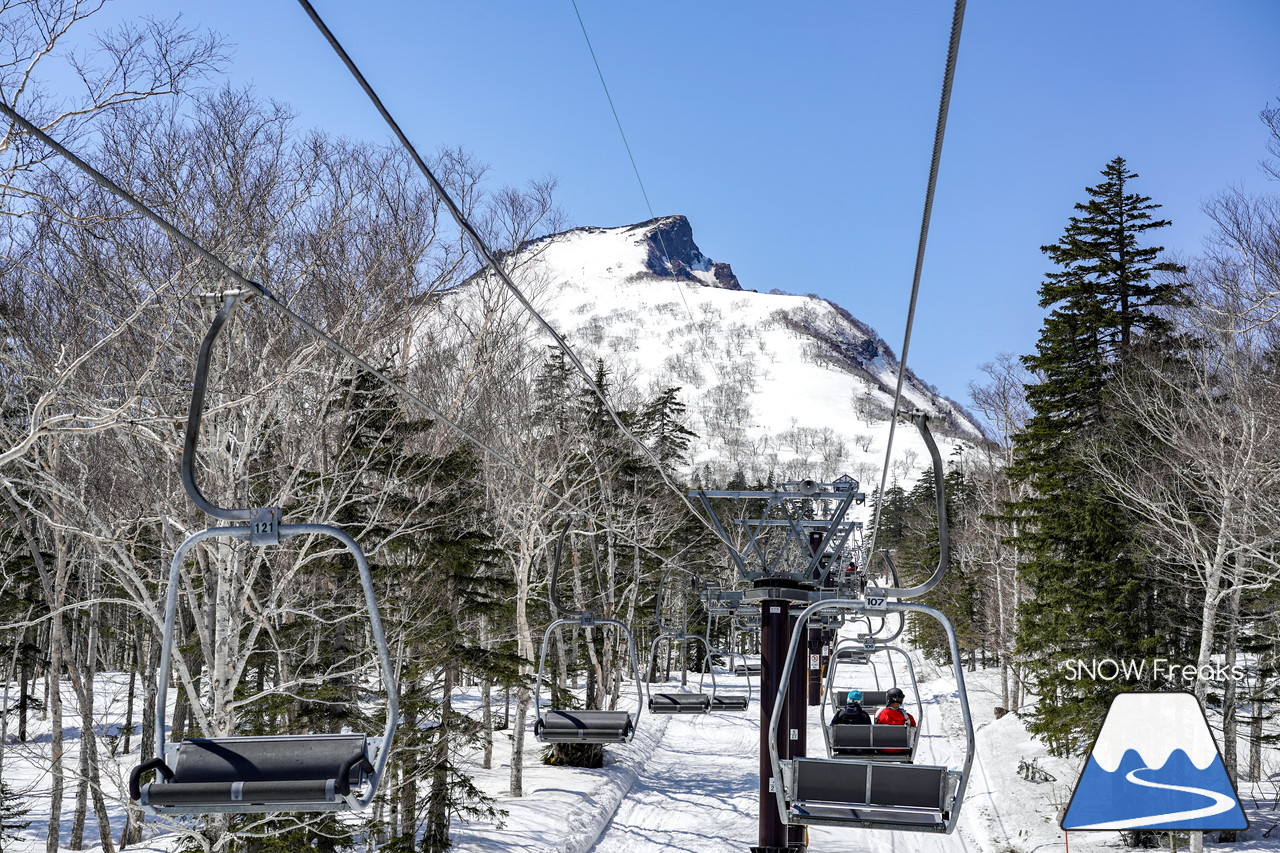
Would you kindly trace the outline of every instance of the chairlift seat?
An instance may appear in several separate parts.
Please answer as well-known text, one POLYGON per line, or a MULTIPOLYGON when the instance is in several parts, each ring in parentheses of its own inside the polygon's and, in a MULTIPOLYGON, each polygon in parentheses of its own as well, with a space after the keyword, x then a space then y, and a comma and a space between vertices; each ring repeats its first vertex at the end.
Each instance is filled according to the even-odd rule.
POLYGON ((745 664, 737 664, 735 667, 735 674, 741 676, 759 676, 761 673, 761 663, 747 663, 745 664))
POLYGON ((648 706, 650 712, 656 714, 706 714, 712 709, 711 695, 699 693, 655 693, 650 696, 648 706))
POLYGON ((944 767, 902 764, 880 764, 864 761, 807 759, 801 758, 783 762, 789 822, 795 824, 843 826, 935 832, 945 832, 960 774, 944 767))
POLYGON ((741 712, 746 711, 749 705, 749 697, 744 695, 732 695, 726 696, 716 695, 713 700, 710 711, 715 712, 741 712))
MULTIPOLYGON (((886 705, 886 695, 887 691, 873 690, 862 690, 862 699, 860 704, 865 708, 878 708, 886 705)), ((847 697, 850 690, 835 690, 833 693, 834 704, 838 707, 846 705, 847 697)))
POLYGON ((374 771, 373 755, 380 741, 356 734, 194 738, 166 746, 164 759, 147 762, 134 769, 130 777, 130 794, 146 809, 155 814, 258 813, 292 811, 334 811, 357 807, 352 790, 368 784, 374 771), (140 785, 140 777, 152 768, 160 774, 156 781, 140 785))
POLYGON ((914 726, 863 724, 837 724, 830 726, 830 745, 833 756, 845 756, 863 758, 869 760, 892 762, 911 762, 918 731, 914 726), (895 750, 887 753, 883 750, 895 750))
POLYGON ((536 739, 544 743, 621 743, 630 741, 634 733, 635 723, 633 715, 626 711, 590 710, 548 710, 543 713, 535 724, 534 733, 536 739))

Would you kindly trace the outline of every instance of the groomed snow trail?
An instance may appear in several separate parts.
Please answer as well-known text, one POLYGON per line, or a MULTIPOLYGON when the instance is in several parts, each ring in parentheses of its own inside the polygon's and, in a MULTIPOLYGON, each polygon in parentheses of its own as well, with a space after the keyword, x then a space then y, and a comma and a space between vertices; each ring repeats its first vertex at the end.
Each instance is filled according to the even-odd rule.
MULTIPOLYGON (((746 713, 670 717, 666 730, 645 765, 638 771, 636 781, 592 849, 596 853, 666 853, 671 850, 692 853, 742 853, 757 841, 759 711, 758 694, 746 713)), ((979 761, 975 761, 960 825, 951 836, 918 833, 811 827, 808 849, 833 853, 984 853, 998 849, 999 839, 988 839, 989 831, 980 827, 979 810, 998 821, 999 815, 979 761)), ((924 664, 916 657, 924 716, 916 763, 958 767, 964 754, 961 718, 952 672, 924 664)), ((824 708, 810 708, 808 738, 810 755, 826 755, 819 714, 829 712, 824 708)))
POLYGON ((757 750, 759 727, 755 715, 757 706, 755 702, 746 714, 672 715, 664 736, 592 850, 601 853, 612 851, 687 851, 691 853, 715 853, 745 850, 756 836, 757 750))

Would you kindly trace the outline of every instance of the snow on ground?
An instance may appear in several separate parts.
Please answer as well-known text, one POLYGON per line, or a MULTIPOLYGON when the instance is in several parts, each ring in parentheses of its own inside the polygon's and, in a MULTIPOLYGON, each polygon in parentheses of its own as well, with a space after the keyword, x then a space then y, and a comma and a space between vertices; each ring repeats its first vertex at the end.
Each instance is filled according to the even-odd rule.
MULTIPOLYGON (((663 853, 674 851, 693 853, 739 853, 757 842, 758 759, 759 727, 757 703, 745 714, 645 717, 635 743, 625 748, 607 747, 616 760, 603 771, 570 771, 548 767, 540 772, 533 808, 501 801, 512 812, 503 830, 480 824, 463 827, 457 835, 459 851, 529 850, 551 853, 663 853), (621 790, 628 792, 604 827, 581 825, 585 807, 621 790), (642 734, 646 729, 662 731, 656 741, 642 734), (577 789, 583 801, 576 803, 565 792, 577 789), (547 828, 556 826, 568 834, 557 836, 547 828)), ((953 836, 819 827, 810 828, 810 850, 838 853, 965 851, 969 853, 1068 853, 1067 841, 1058 826, 1058 811, 1066 805, 1079 772, 1079 762, 1051 758, 1014 714, 994 719, 999 701, 997 669, 964 674, 977 734, 977 750, 960 820, 953 836), (1057 781, 1033 783, 1018 775, 1018 765, 1033 760, 1057 781)), ((923 706, 922 733, 917 762, 958 767, 963 755, 962 725, 954 675, 914 654, 923 706)), ((1259 785, 1257 795, 1247 783, 1240 793, 1253 827, 1235 845, 1221 845, 1223 850, 1280 851, 1280 810, 1272 784, 1259 785)), ((1075 833, 1069 840, 1072 849, 1099 852, 1125 849, 1117 833, 1075 833)), ((830 708, 810 711, 809 754, 821 754, 823 739, 819 715, 830 708)), ((743 680, 727 673, 717 677, 723 686, 739 690, 743 680)))
MULTIPOLYGON (((481 770, 477 754, 469 771, 507 814, 502 821, 457 822, 453 831, 460 853, 641 853, 746 851, 757 839, 758 690, 747 714, 644 716, 632 744, 606 746, 606 766, 597 770, 550 767, 539 762, 543 746, 526 735, 524 798, 509 797, 510 731, 496 732, 493 769, 481 770)), ((977 750, 959 825, 953 836, 815 827, 809 833, 810 850, 834 853, 867 853, 891 849, 897 853, 1068 853, 1057 812, 1068 803, 1081 763, 1051 758, 1013 713, 995 720, 994 709, 1000 703, 997 669, 964 674, 977 734, 977 750), (1030 783, 1017 773, 1020 761, 1035 762, 1056 780, 1030 783)), ((47 723, 33 718, 29 742, 5 744, 2 768, 5 783, 25 794, 32 824, 19 841, 5 843, 5 853, 43 852, 48 809, 50 737, 47 723)), ((959 765, 963 743, 954 674, 914 654, 923 708, 919 763, 959 765)), ((1224 851, 1280 851, 1280 790, 1272 783, 1241 783, 1240 795, 1252 827, 1233 845, 1213 845, 1224 851)), ((95 730, 106 739, 116 736, 124 721, 127 675, 103 674, 98 681, 95 730)), ((123 823, 123 780, 138 756, 136 739, 130 752, 105 762, 113 836, 118 839, 123 823)), ((1071 850, 1104 853, 1123 850, 1118 833, 1075 833, 1069 838, 1071 850)), ((73 772, 81 743, 73 695, 65 684, 67 767, 73 772)), ((153 821, 147 843, 133 850, 172 852, 179 838, 153 821)), ((809 709, 809 754, 820 755, 823 747, 820 717, 831 709, 809 709)), ((61 832, 62 850, 67 850, 74 795, 69 790, 61 832)), ((716 677, 721 691, 744 690, 744 679, 725 672, 716 677)), ((97 850, 96 826, 91 814, 86 824, 86 850, 97 850)), ((459 693, 458 707, 476 706, 476 694, 459 693)), ((850 673, 837 673, 836 687, 868 686, 851 683, 850 673)), ((899 663, 898 683, 907 681, 899 663)))

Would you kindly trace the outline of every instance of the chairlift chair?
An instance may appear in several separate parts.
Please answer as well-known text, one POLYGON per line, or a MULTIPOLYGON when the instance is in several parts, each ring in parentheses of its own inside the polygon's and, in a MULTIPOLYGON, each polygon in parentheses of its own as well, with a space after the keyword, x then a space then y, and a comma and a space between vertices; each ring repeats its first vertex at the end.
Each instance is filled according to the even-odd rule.
MULTIPOLYGON (((700 676, 698 691, 691 691, 650 693, 648 700, 648 711, 657 714, 704 714, 710 712, 716 694, 716 683, 714 669, 711 662, 712 648, 707 638, 703 635, 686 633, 664 625, 662 616, 664 599, 664 591, 667 580, 665 574, 659 583, 655 605, 657 633, 652 644, 649 662, 649 672, 651 676, 656 670, 659 646, 665 641, 670 651, 678 641, 683 649, 689 642, 702 645, 706 655, 706 665, 711 671, 712 689, 710 695, 701 691, 705 673, 700 676)), ((708 614, 708 631, 712 615, 708 614)))
POLYGON ((683 645, 689 642, 700 643, 706 651, 707 666, 711 669, 711 690, 709 694, 702 691, 702 679, 700 678, 698 692, 670 692, 650 693, 648 700, 648 709, 653 714, 703 714, 711 711, 715 703, 717 688, 714 668, 711 664, 712 648, 703 635, 663 631, 653 640, 650 658, 650 673, 655 669, 660 645, 665 641, 669 645, 678 641, 683 645))
MULTIPOLYGON (((634 736, 644 702, 644 692, 638 668, 634 636, 624 622, 609 618, 597 618, 589 612, 583 611, 553 620, 544 633, 539 658, 535 687, 535 707, 537 715, 533 730, 534 738, 543 743, 609 744, 629 742, 634 736), (633 680, 637 687, 637 707, 634 714, 626 710, 542 708, 541 694, 545 673, 546 659, 553 631, 564 624, 584 630, 602 626, 614 627, 626 640, 633 680)), ((570 514, 558 540, 549 587, 550 604, 556 614, 562 610, 556 589, 564 542, 574 517, 570 514)))
MULTIPOLYGON (((742 712, 747 710, 753 695, 752 676, 752 669, 740 652, 730 652, 726 657, 726 667, 743 676, 746 683, 746 693, 727 694, 718 690, 712 701, 712 712, 742 712), (735 667, 733 663, 734 656, 742 659, 742 663, 735 667)), ((755 673, 758 677, 758 665, 755 673)))
POLYGON ((196 485, 194 465, 211 353, 216 336, 247 292, 238 291, 222 295, 222 305, 200 347, 184 446, 181 471, 184 487, 196 506, 216 518, 247 523, 205 529, 192 534, 179 547, 171 559, 155 708, 155 757, 132 769, 128 783, 130 798, 150 814, 318 812, 365 809, 372 801, 384 772, 393 739, 398 710, 395 679, 367 560, 356 541, 339 528, 321 524, 281 524, 279 507, 227 509, 211 503, 196 485), (207 539, 243 539, 255 546, 274 545, 295 535, 333 538, 353 557, 358 569, 387 698, 385 727, 381 737, 352 734, 192 737, 177 743, 165 743, 168 682, 173 650, 180 571, 186 556, 195 545, 207 539), (143 783, 143 776, 154 771, 156 780, 143 783))
POLYGON ((863 641, 846 639, 839 642, 831 654, 826 676, 826 683, 824 692, 831 704, 833 713, 845 705, 849 689, 862 689, 864 698, 862 704, 868 708, 884 706, 885 690, 881 688, 879 671, 863 641), (862 666, 870 668, 875 689, 850 688, 840 689, 835 688, 836 675, 841 666, 862 666))
POLYGON ((974 753, 974 731, 967 700, 963 670, 954 629, 943 614, 927 606, 908 602, 890 601, 882 605, 886 610, 922 613, 940 622, 948 638, 966 738, 964 761, 959 768, 875 761, 864 758, 780 758, 778 743, 782 717, 787 707, 787 689, 808 620, 815 613, 828 608, 847 608, 857 613, 867 608, 866 601, 837 599, 813 603, 800 613, 783 667, 768 736, 772 777, 782 782, 774 788, 780 819, 786 824, 815 825, 942 833, 951 833, 957 821, 974 753))
MULTIPOLYGON (((871 653, 882 652, 901 655, 906 661, 911 685, 911 695, 915 697, 917 726, 902 726, 878 724, 832 724, 824 715, 823 730, 829 757, 858 757, 873 761, 911 763, 914 758, 924 720, 918 685, 913 662, 908 654, 898 646, 877 646, 871 653)), ((863 690, 862 706, 869 710, 887 705, 887 690, 863 690)), ((829 678, 827 692, 837 709, 845 704, 849 690, 831 690, 829 678)), ((890 663, 891 686, 897 686, 897 673, 890 663)))

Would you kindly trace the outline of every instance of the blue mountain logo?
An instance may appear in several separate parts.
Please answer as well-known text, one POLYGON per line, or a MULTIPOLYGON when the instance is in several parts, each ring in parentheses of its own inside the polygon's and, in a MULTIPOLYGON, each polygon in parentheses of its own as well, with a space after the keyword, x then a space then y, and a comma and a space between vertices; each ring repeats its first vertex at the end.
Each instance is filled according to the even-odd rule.
POLYGON ((1065 830, 1244 830, 1248 824, 1200 705, 1191 693, 1126 693, 1115 696, 1060 826, 1065 830))

